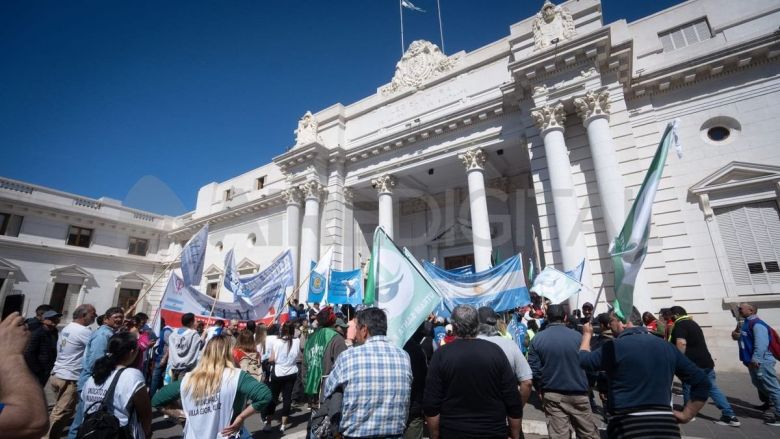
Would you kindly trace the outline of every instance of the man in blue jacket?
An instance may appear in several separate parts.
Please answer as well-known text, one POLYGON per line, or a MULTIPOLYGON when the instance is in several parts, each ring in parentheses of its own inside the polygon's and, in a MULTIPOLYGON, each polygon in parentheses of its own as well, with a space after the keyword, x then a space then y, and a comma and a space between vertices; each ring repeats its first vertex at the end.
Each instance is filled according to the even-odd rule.
POLYGON ((585 372, 580 365, 579 348, 581 337, 579 333, 565 326, 565 311, 562 305, 550 305, 547 310, 548 325, 533 338, 529 352, 528 361, 532 369, 534 386, 541 395, 545 413, 548 419, 548 427, 550 439, 568 439, 570 435, 570 426, 574 428, 578 438, 598 439, 600 436, 592 412, 588 396, 590 390, 585 372))
POLYGON ((775 370, 776 359, 769 348, 770 338, 769 326, 756 315, 756 307, 748 303, 741 303, 738 309, 741 317, 745 319, 740 329, 735 330, 732 334, 733 339, 739 341, 739 349, 740 359, 748 368, 752 383, 758 390, 760 394, 767 395, 774 408, 774 414, 764 421, 769 426, 780 427, 780 386, 775 370))
POLYGON ((710 388, 708 376, 674 346, 651 334, 642 325, 641 316, 635 309, 628 322, 621 321, 614 313, 610 313, 610 328, 616 337, 613 341, 608 341, 600 348, 592 352, 589 347, 594 330, 589 322, 583 326, 579 356, 581 365, 589 371, 606 371, 608 383, 607 409, 611 415, 608 425, 607 437, 641 437, 651 430, 655 439, 681 438, 678 423, 688 423, 706 403, 710 388), (672 380, 675 375, 684 383, 690 385, 690 399, 681 411, 673 411, 670 407, 672 380))

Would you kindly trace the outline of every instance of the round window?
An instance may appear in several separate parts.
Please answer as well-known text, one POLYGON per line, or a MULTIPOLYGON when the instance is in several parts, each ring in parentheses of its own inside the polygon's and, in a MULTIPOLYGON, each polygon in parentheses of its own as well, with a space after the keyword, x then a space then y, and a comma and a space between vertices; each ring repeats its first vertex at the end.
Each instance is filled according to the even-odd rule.
POLYGON ((711 128, 707 130, 707 137, 711 140, 716 142, 720 142, 726 140, 731 134, 729 129, 725 127, 721 126, 717 126, 711 128))

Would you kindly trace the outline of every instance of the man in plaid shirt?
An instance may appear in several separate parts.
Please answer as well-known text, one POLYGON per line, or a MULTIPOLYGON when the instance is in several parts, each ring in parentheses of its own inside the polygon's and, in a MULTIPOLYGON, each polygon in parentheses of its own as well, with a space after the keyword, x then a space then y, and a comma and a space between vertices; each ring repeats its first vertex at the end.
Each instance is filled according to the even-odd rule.
POLYGON ((355 347, 344 352, 338 357, 333 370, 326 381, 323 395, 325 399, 338 390, 343 390, 342 415, 339 429, 346 438, 392 437, 403 437, 409 408, 412 378, 410 361, 407 353, 390 342, 386 336, 387 326, 387 318, 384 312, 377 308, 369 308, 357 313, 357 328, 355 340, 355 347))

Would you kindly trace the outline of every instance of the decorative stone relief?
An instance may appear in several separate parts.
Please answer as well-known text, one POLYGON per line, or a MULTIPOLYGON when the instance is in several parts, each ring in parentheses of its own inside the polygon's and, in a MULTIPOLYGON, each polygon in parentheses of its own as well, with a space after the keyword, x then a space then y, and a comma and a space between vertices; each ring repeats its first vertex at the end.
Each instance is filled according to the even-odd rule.
POLYGON ((544 106, 532 111, 531 110, 531 115, 537 127, 543 132, 552 128, 562 128, 566 118, 563 103, 558 103, 553 105, 544 106))
POLYGON ((354 201, 355 194, 354 190, 348 187, 344 187, 342 190, 342 194, 344 199, 344 203, 347 204, 352 205, 354 201))
POLYGON ((484 164, 486 163, 487 155, 482 149, 478 148, 474 148, 466 151, 458 155, 458 156, 462 161, 467 171, 476 170, 484 170, 484 164))
POLYGON ((326 191, 324 186, 316 180, 310 180, 305 183, 299 186, 299 189, 305 197, 307 199, 315 199, 319 200, 326 191))
POLYGON ((303 196, 300 190, 294 187, 292 187, 282 191, 282 196, 288 205, 291 204, 299 204, 302 202, 303 196))
POLYGON ((323 143, 318 133, 318 123, 310 111, 307 111, 298 123, 298 127, 296 131, 296 146, 305 145, 316 142, 323 143))
POLYGON ((379 194, 386 193, 391 194, 397 182, 397 179, 391 175, 387 174, 379 177, 371 181, 373 187, 376 188, 379 194))
POLYGON ((547 0, 542 7, 539 13, 537 13, 532 24, 534 40, 535 50, 540 50, 572 38, 576 34, 573 18, 567 9, 556 5, 547 0))
POLYGON ((394 76, 390 84, 381 89, 381 95, 388 96, 409 89, 417 89, 426 81, 453 69, 460 60, 458 56, 446 57, 435 44, 424 40, 417 40, 412 43, 397 64, 394 76))
POLYGON ((610 109, 609 94, 608 90, 594 91, 590 90, 584 96, 575 98, 573 102, 577 112, 584 122, 593 117, 600 117, 598 116, 608 117, 610 113, 610 109))

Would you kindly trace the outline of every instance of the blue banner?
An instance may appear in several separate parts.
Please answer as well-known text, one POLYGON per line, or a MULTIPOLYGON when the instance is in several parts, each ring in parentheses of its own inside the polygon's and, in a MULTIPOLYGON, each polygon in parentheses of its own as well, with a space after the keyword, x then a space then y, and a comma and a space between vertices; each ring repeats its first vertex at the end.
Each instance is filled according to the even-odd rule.
POLYGON ((235 302, 242 301, 249 305, 267 305, 269 300, 266 296, 271 292, 285 291, 289 287, 295 287, 295 281, 291 254, 288 249, 280 255, 265 269, 259 273, 245 277, 239 278, 235 264, 232 249, 226 256, 224 286, 233 293, 235 302))
POLYGON ((525 281, 520 254, 515 256, 488 270, 476 273, 453 273, 438 267, 427 261, 424 262, 424 268, 432 280, 436 284, 442 295, 443 302, 437 311, 437 315, 448 317, 449 313, 447 308, 452 309, 459 304, 468 304, 476 307, 489 306, 498 312, 513 309, 530 303, 530 296, 525 281))
POLYGON ((328 303, 333 304, 348 304, 357 305, 362 303, 363 297, 363 285, 362 272, 359 268, 355 270, 342 272, 342 271, 331 270, 330 277, 330 281, 328 289, 328 303))
POLYGON ((208 238, 209 227, 207 223, 199 232, 192 237, 184 247, 181 254, 181 270, 184 283, 189 286, 194 285, 196 286, 200 284, 204 266, 205 254, 208 238))
POLYGON ((308 303, 323 303, 324 301, 327 284, 327 276, 314 270, 318 263, 311 261, 311 272, 309 280, 309 286, 308 297, 306 301, 308 303))

